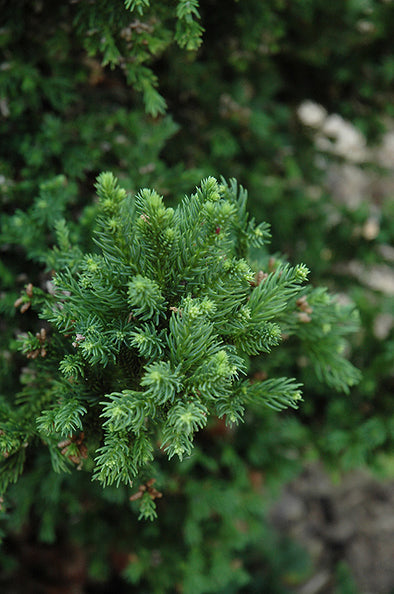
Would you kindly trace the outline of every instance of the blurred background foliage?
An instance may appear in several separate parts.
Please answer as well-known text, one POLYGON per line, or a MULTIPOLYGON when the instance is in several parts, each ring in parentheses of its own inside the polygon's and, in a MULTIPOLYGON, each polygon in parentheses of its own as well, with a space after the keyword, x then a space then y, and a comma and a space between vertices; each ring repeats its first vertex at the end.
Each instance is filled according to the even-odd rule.
MULTIPOLYGON (((150 186, 174 203, 206 175, 234 177, 248 189, 250 210, 257 219, 269 222, 273 231, 270 251, 311 268, 313 284, 325 284, 343 300, 353 299, 359 308, 363 328, 348 347, 351 360, 362 370, 363 381, 346 395, 329 392, 289 343, 286 355, 251 361, 252 373, 267 375, 275 368, 304 382, 304 403, 297 413, 250 412, 243 426, 231 433, 218 423, 202 434, 195 456, 181 464, 171 463, 158 482, 167 495, 159 505, 159 520, 151 525, 137 524, 124 489, 101 491, 80 473, 66 477, 50 474, 43 459, 30 460, 30 470, 12 490, 3 506, 3 530, 8 551, 3 553, 3 583, 18 569, 21 581, 37 579, 31 543, 48 542, 61 558, 69 546, 78 560, 72 570, 84 574, 85 592, 104 592, 107 583, 117 584, 118 592, 289 592, 313 573, 307 558, 290 542, 281 542, 266 520, 266 509, 281 484, 292 477, 310 460, 320 460, 336 474, 362 465, 389 475, 393 469, 394 420, 392 398, 394 383, 393 295, 394 291, 394 162, 393 53, 394 7, 391 0, 294 0, 246 1, 182 0, 172 3, 143 0, 81 1, 17 0, 1 3, 0 58, 0 200, 1 204, 0 263, 1 302, 0 397, 9 402, 30 380, 21 354, 15 352, 16 336, 22 331, 35 331, 41 326, 30 309, 22 314, 13 305, 28 282, 45 288, 51 272, 45 269, 45 254, 55 241, 54 222, 63 216, 71 221, 72 238, 85 247, 96 209, 94 179, 102 170, 112 170, 124 187, 133 192, 150 186)), ((336 575, 338 592, 355 591, 342 565, 336 575)), ((48 553, 47 543, 41 572, 50 582, 48 553)))

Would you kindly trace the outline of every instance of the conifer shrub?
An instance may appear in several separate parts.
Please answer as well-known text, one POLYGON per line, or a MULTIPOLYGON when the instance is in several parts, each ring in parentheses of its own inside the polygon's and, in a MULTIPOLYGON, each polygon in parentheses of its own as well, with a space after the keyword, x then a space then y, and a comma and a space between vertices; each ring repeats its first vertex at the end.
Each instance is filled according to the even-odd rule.
MULTIPOLYGON (((391 203, 376 190, 356 207, 334 202, 323 180, 330 165, 341 166, 348 157, 317 148, 312 131, 299 121, 299 106, 308 98, 351 121, 373 147, 392 115, 392 8, 389 1, 349 2, 209 2, 29 2, 18 0, 2 7, 0 90, 3 141, 0 147, 0 282, 1 344, 0 348, 2 487, 9 486, 1 509, 4 544, 1 555, 5 591, 25 570, 35 576, 22 542, 75 545, 94 586, 121 574, 141 591, 229 592, 256 591, 288 592, 288 585, 306 580, 312 568, 266 526, 265 507, 275 486, 294 475, 309 457, 318 457, 335 470, 366 464, 376 467, 392 450, 394 431, 392 408, 393 331, 391 295, 365 282, 374 268, 391 265, 389 245, 393 235, 391 203), (245 211, 246 192, 233 182, 206 180, 189 199, 180 200, 201 178, 223 175, 249 187, 251 215, 272 225, 271 257, 267 248, 268 226, 255 226, 245 211), (307 263, 313 286, 328 285, 340 298, 300 281, 304 267, 290 267, 286 261, 307 263), (363 329, 352 340, 348 333, 356 328, 356 317, 343 294, 351 296, 360 310, 363 329), (179 347, 187 323, 202 343, 179 347), (348 258, 363 265, 357 279, 342 267, 348 258), (361 381, 343 396, 359 376, 340 351, 349 337, 344 352, 363 372, 361 381), (92 192, 97 174, 111 169, 126 193, 108 173, 98 178, 98 201, 92 192), (363 231, 372 219, 379 224, 373 237, 363 231), (378 321, 386 320, 386 330, 376 331, 378 321), (268 319, 260 310, 267 297, 268 319), (155 518, 155 522, 137 522, 136 517, 155 518), (205 379, 215 372, 217 382, 205 379)), ((374 162, 361 162, 362 171, 388 172, 374 162)))
MULTIPOLYGON (((290 417, 278 423, 272 412, 300 405, 301 385, 296 379, 276 375, 259 377, 250 373, 262 352, 267 359, 277 349, 302 352, 311 359, 315 373, 331 387, 344 391, 359 380, 359 372, 343 357, 344 337, 357 328, 357 317, 350 307, 338 304, 325 290, 305 285, 308 271, 304 265, 292 266, 268 255, 265 245, 270 237, 268 224, 256 224, 246 211, 246 191, 233 182, 208 178, 175 208, 167 207, 156 191, 144 189, 134 198, 119 186, 112 173, 102 173, 97 180, 98 211, 94 229, 94 251, 86 252, 71 238, 64 218, 56 222, 57 245, 47 255, 48 276, 42 286, 28 284, 16 304, 22 313, 36 309, 43 320, 37 330, 19 338, 19 349, 27 359, 21 375, 22 387, 14 398, 4 394, 1 405, 2 493, 7 489, 2 513, 12 512, 7 523, 12 534, 29 516, 37 522, 39 539, 52 543, 61 530, 67 542, 76 541, 94 579, 109 579, 111 554, 126 555, 123 578, 159 593, 171 591, 178 582, 185 592, 225 591, 248 583, 248 559, 241 553, 256 545, 264 530, 261 495, 261 464, 270 480, 279 481, 296 462, 287 460, 286 449, 301 445, 303 437, 290 417), (83 551, 106 531, 111 517, 119 523, 89 555, 83 551), (155 520, 153 531, 136 524, 129 506, 135 507, 140 519, 155 520), (87 524, 102 509, 108 509, 92 531, 87 524), (268 465, 274 451, 276 460, 282 460, 281 469, 268 465), (152 554, 157 557, 158 571, 151 572, 152 554), (235 567, 230 575, 226 569, 234 558, 235 567), (129 519, 124 527, 120 518, 125 512, 129 519), (63 505, 66 518, 58 517, 63 505)), ((298 568, 302 579, 307 570, 298 568)))
MULTIPOLYGON (((19 396, 17 408, 5 406, 0 444, 3 452, 2 485, 15 481, 22 471, 27 449, 38 439, 47 445, 55 470, 67 469, 68 464, 82 466, 89 456, 94 478, 104 485, 131 484, 154 458, 158 443, 169 459, 176 455, 180 458, 191 455, 194 434, 208 424, 211 414, 232 424, 242 421, 248 402, 265 404, 277 410, 296 405, 301 398, 300 385, 295 379, 271 377, 263 381, 250 382, 247 378, 249 358, 266 352, 279 344, 283 335, 296 337, 315 366, 316 372, 330 385, 345 391, 358 380, 358 372, 342 357, 343 335, 356 328, 356 317, 334 303, 324 290, 301 287, 309 272, 304 265, 270 264, 266 256, 254 252, 254 265, 248 262, 251 249, 263 246, 269 236, 267 224, 256 225, 246 212, 246 192, 234 182, 220 184, 213 178, 207 178, 190 198, 185 198, 176 209, 166 207, 157 192, 144 189, 132 200, 109 172, 98 177, 99 212, 94 236, 99 252, 85 253, 71 241, 64 219, 56 222, 58 245, 48 255, 47 268, 56 271, 48 294, 30 284, 17 303, 22 312, 29 306, 39 307, 41 317, 52 325, 22 339, 20 349, 33 363, 34 372, 19 396), (33 397, 37 389, 44 392, 40 398, 33 397)), ((147 490, 143 497, 146 516, 154 513, 148 506, 155 500, 147 490)))

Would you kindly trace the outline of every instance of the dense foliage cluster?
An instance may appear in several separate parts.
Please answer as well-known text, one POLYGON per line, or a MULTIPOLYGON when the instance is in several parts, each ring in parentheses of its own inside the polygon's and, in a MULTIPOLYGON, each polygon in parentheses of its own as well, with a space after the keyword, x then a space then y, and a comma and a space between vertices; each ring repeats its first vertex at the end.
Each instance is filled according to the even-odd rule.
POLYGON ((272 486, 293 475, 309 457, 319 457, 336 471, 367 463, 370 467, 389 468, 394 435, 392 404, 394 353, 392 295, 393 236, 392 159, 393 8, 390 0, 233 2, 134 0, 50 2, 46 0, 17 0, 2 7, 0 86, 1 144, 0 149, 0 328, 1 486, 10 488, 0 506, 7 548, 17 553, 2 554, 4 588, 31 566, 18 542, 77 543, 89 578, 104 582, 124 570, 127 581, 153 592, 288 592, 289 584, 305 580, 311 570, 287 543, 279 543, 266 525, 264 505, 272 486), (248 188, 250 214, 271 224, 271 256, 267 248, 268 226, 255 226, 245 211, 246 192, 234 182, 213 181, 222 175, 248 188), (357 326, 349 296, 360 310, 362 329, 350 343, 343 340, 357 326), (158 503, 158 518, 151 524, 134 521, 130 506, 146 517, 154 517, 158 503), (311 285, 301 285, 306 268, 287 264, 302 261, 311 271, 311 285), (343 394, 360 377, 346 357, 362 370, 361 381, 343 394), (338 296, 334 298, 319 285, 328 285, 338 296))
POLYGON ((2 485, 17 478, 28 444, 36 436, 49 447, 56 471, 65 465, 65 458, 81 467, 85 457, 95 458, 94 477, 105 486, 122 482, 131 485, 135 476, 153 459, 157 439, 169 458, 191 455, 194 433, 207 425, 211 414, 231 424, 242 420, 247 402, 264 403, 277 410, 296 405, 301 396, 299 383, 282 377, 252 383, 246 378, 248 357, 270 352, 285 333, 288 341, 293 334, 305 343, 305 352, 328 383, 342 390, 357 382, 358 373, 342 356, 342 337, 358 323, 318 288, 299 294, 308 272, 305 266, 276 265, 259 262, 262 270, 251 268, 247 260, 250 248, 262 246, 269 235, 265 223, 257 226, 247 216, 245 191, 208 177, 190 198, 185 198, 177 209, 166 208, 157 192, 145 189, 132 201, 109 172, 98 177, 99 212, 96 239, 100 252, 85 254, 70 242, 64 220, 57 223, 59 244, 49 256, 49 262, 56 272, 52 295, 30 286, 18 303, 22 310, 27 303, 44 302, 41 315, 61 333, 50 336, 45 329, 22 340, 21 349, 31 360, 42 359, 38 377, 34 370, 16 409, 3 407, 0 445, 4 456, 2 485), (33 402, 31 396, 38 382, 46 395, 33 402), (75 435, 82 430, 84 438, 75 435))

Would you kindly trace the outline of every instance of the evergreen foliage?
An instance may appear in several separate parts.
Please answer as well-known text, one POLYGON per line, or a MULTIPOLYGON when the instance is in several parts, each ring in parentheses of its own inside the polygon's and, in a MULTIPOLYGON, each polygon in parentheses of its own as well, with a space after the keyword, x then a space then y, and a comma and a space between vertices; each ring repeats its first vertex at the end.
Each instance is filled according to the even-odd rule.
MULTIPOLYGON (((132 484, 134 479, 149 472, 146 467, 154 459, 157 442, 170 458, 191 456, 195 433, 206 427, 212 414, 230 424, 241 422, 249 401, 277 409, 297 407, 301 398, 300 383, 286 378, 273 378, 253 383, 246 377, 249 356, 268 353, 281 342, 281 332, 300 337, 317 371, 331 385, 342 390, 358 381, 358 372, 341 357, 342 335, 356 327, 343 322, 344 314, 321 289, 308 289, 308 302, 319 304, 317 319, 309 332, 297 329, 305 324, 297 309, 297 303, 306 303, 304 284, 308 273, 306 266, 281 263, 270 272, 260 272, 248 263, 250 249, 264 245, 269 236, 267 224, 256 225, 246 212, 246 192, 233 181, 218 183, 213 177, 204 180, 193 195, 185 198, 176 209, 166 206, 157 192, 144 189, 132 200, 111 173, 102 173, 96 183, 99 202, 95 241, 99 252, 85 254, 75 247, 69 250, 64 221, 58 224, 59 245, 48 258, 55 273, 51 294, 31 288, 32 305, 41 309, 41 317, 52 323, 52 330, 29 335, 21 341, 21 351, 36 364, 45 387, 39 411, 26 400, 11 411, 15 421, 8 421, 9 406, 4 410, 0 444, 5 460, 2 472, 3 487, 20 475, 26 448, 38 439, 49 447, 55 470, 65 469, 69 462, 80 467, 89 455, 90 466, 94 463, 93 477, 104 485, 132 484), (325 321, 321 328, 320 315, 325 321)), ((141 501, 141 513, 150 518, 153 512, 145 497, 141 501)))
POLYGON ((0 507, 2 539, 0 589, 17 588, 16 579, 28 570, 21 543, 77 542, 94 590, 115 571, 141 592, 288 592, 289 584, 304 583, 311 570, 288 543, 279 542, 266 523, 264 506, 273 486, 294 475, 306 459, 319 457, 336 472, 362 465, 389 469, 394 437, 392 397, 394 356, 392 295, 386 287, 371 283, 375 268, 386 272, 392 265, 393 208, 383 183, 393 160, 377 160, 393 115, 392 4, 386 0, 289 2, 131 1, 58 2, 17 0, 2 5, 0 80, 0 316, 1 491, 9 487, 0 507), (316 128, 301 122, 298 107, 307 99, 353 124, 369 157, 359 163, 353 149, 336 154, 334 140, 318 146, 316 128), (267 253, 268 228, 249 221, 242 187, 219 182, 219 197, 201 210, 193 197, 181 199, 202 177, 235 177, 250 190, 249 210, 257 219, 271 222, 273 258, 267 253), (342 168, 374 180, 361 199, 333 199, 342 168), (314 286, 327 285, 340 296, 290 281, 295 269, 286 262, 306 262, 314 286), (109 176, 99 201, 92 194, 98 172, 112 170, 126 193, 109 176), (185 369, 186 361, 205 348, 200 329, 209 334, 210 356, 185 369), (357 304, 363 327, 344 348, 346 338, 358 322, 346 295, 357 304), (150 519, 159 504, 156 522, 134 522, 130 507, 150 519), (104 463, 123 465, 121 473, 100 473, 104 463), (186 384, 199 390, 193 401, 183 398, 186 384), (192 319, 188 310, 197 304, 206 312, 192 319), (347 390, 359 378, 348 358, 363 371, 360 383, 347 390), (187 344, 188 331, 195 332, 197 343, 187 344), (218 263, 219 250, 232 255, 218 263), (187 309, 186 319, 170 307, 187 309), (346 263, 358 264, 358 276, 346 263), (133 234, 140 244, 123 240, 133 234), (129 476, 135 483, 130 500, 129 476))

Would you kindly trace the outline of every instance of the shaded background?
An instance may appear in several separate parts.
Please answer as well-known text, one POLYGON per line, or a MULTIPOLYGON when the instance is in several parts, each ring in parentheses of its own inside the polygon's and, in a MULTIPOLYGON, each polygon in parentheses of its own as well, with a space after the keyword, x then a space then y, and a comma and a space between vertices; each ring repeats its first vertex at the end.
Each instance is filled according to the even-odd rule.
POLYGON ((5 592, 257 592, 393 592, 394 574, 387 560, 394 558, 391 532, 394 419, 393 413, 394 175, 393 49, 394 5, 390 0, 315 0, 226 2, 202 0, 197 15, 197 4, 152 2, 150 7, 118 1, 60 2, 18 0, 1 4, 0 65, 1 334, 0 362, 1 398, 8 403, 29 383, 29 372, 14 346, 17 333, 39 327, 35 314, 16 311, 13 304, 28 281, 43 287, 50 276, 44 265, 45 255, 54 242, 54 222, 62 216, 71 221, 72 238, 85 248, 96 210, 93 182, 100 171, 111 169, 130 192, 152 186, 174 204, 206 175, 235 177, 249 190, 249 207, 257 219, 270 222, 272 229, 271 251, 283 254, 293 263, 303 261, 311 270, 312 283, 326 284, 344 300, 353 299, 360 310, 362 328, 348 348, 351 360, 363 371, 363 381, 347 395, 332 393, 313 375, 308 363, 291 350, 268 363, 255 360, 252 373, 294 374, 305 383, 303 407, 296 413, 253 412, 234 434, 219 425, 201 438, 194 461, 181 467, 167 466, 163 478, 168 494, 156 526, 139 525, 130 511, 126 492, 107 489, 104 495, 83 476, 61 477, 48 474, 48 460, 37 454, 20 483, 11 489, 3 508, 2 584, 5 592), (282 485, 291 480, 274 508, 282 485), (199 23, 204 29, 200 44, 199 23))

